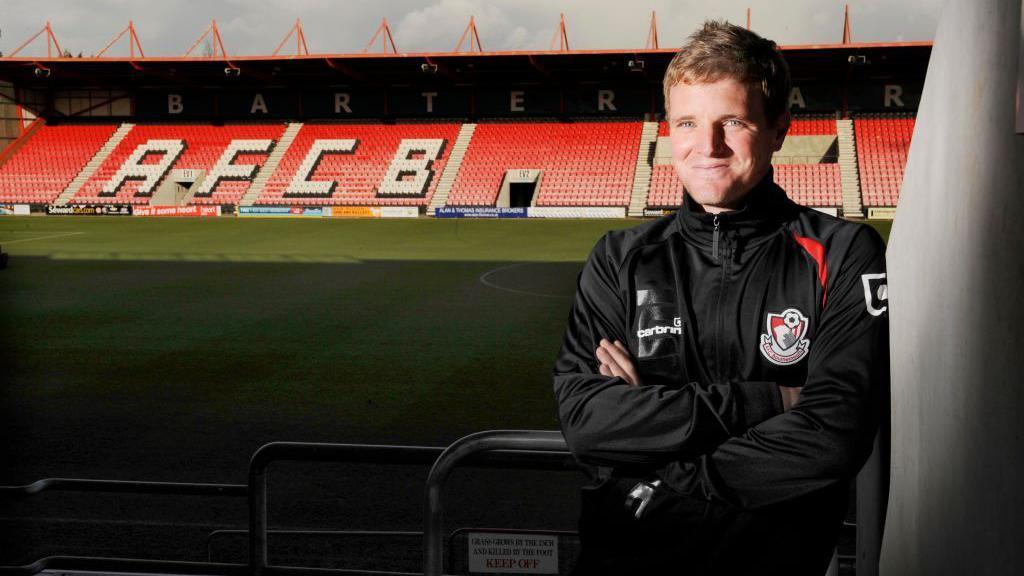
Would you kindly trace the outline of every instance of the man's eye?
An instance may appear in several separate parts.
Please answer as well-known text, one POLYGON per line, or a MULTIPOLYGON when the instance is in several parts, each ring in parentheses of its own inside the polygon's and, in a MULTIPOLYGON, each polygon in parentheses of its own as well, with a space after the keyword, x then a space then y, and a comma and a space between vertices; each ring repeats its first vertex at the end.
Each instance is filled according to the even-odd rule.
POLYGON ((743 125, 743 123, 737 119, 730 119, 725 121, 725 125, 731 127, 739 127, 743 125))
POLYGON ((681 121, 676 124, 677 127, 684 128, 691 128, 695 126, 695 123, 691 121, 681 121))

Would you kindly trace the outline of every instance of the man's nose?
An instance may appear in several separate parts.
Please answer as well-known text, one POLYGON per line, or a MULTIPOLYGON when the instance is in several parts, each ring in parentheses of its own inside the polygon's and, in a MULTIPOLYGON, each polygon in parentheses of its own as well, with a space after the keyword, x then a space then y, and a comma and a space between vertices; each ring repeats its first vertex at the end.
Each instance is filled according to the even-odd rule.
POLYGON ((720 125, 714 123, 710 123, 699 128, 697 137, 698 139, 697 148, 700 153, 707 156, 714 156, 721 152, 724 135, 720 125))

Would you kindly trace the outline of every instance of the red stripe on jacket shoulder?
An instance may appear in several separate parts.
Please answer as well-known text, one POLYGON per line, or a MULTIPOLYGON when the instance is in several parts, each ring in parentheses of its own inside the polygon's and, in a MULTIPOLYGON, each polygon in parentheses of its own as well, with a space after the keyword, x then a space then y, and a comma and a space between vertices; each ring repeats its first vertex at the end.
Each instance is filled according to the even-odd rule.
POLYGON ((825 307, 827 296, 826 290, 828 275, 828 268, 826 260, 824 246, 818 241, 814 239, 800 236, 794 233, 793 235, 795 240, 814 260, 817 264, 817 268, 819 281, 822 288, 822 307, 825 307))

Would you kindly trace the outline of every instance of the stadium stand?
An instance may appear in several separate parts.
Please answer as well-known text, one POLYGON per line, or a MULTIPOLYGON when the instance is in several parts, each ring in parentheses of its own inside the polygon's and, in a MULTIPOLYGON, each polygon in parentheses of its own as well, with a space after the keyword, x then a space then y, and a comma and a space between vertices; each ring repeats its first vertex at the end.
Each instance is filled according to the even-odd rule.
POLYGON ((536 169, 541 171, 540 181, 534 199, 537 206, 625 206, 629 204, 636 161, 637 147, 642 128, 642 122, 487 122, 478 124, 447 204, 457 206, 495 206, 506 171, 512 169, 536 169))
POLYGON ((794 116, 791 123, 787 136, 798 136, 837 135, 837 129, 835 115, 801 115, 799 116, 794 116))
POLYGON ((35 204, 47 204, 53 202, 117 129, 117 124, 65 125, 42 125, 0 168, 0 202, 35 204))
POLYGON ((651 183, 651 189, 648 199, 648 208, 675 208, 681 205, 683 198, 683 186, 671 164, 658 164, 653 167, 651 183))
MULTIPOLYGON (((209 173, 231 142, 237 140, 269 139, 276 141, 284 130, 284 124, 233 124, 217 126, 205 124, 152 124, 135 126, 131 131, 72 199, 71 203, 88 204, 115 203, 120 204, 149 204, 151 194, 136 195, 142 184, 138 179, 128 179, 112 194, 104 193, 103 189, 139 146, 151 141, 184 141, 184 148, 171 168, 177 170, 199 170, 209 173)), ((198 204, 236 204, 248 188, 251 182, 247 180, 221 180, 209 196, 197 196, 192 198, 192 202, 198 204)), ((266 158, 266 154, 243 154, 236 156, 234 164, 252 164, 261 165, 266 158)), ((147 154, 140 161, 144 164, 158 164, 163 158, 163 154, 147 154)))
MULTIPOLYGON (((428 207, 462 126, 458 123, 407 123, 396 124, 340 123, 304 124, 272 173, 258 175, 267 180, 265 188, 248 195, 261 205, 406 205, 428 207), (403 152, 414 163, 436 153, 425 182, 404 182, 416 171, 400 169, 399 146, 418 146, 403 152), (333 150, 328 142, 323 153, 311 152, 316 141, 357 140, 352 154, 333 150), (398 188, 388 191, 379 188, 391 168, 398 188), (304 184, 295 178, 300 169, 310 174, 304 184), (314 183, 338 181, 326 195, 329 184, 314 183)), ((533 204, 540 206, 631 206, 643 122, 612 122, 482 121, 466 136, 467 147, 461 164, 451 166, 451 192, 437 201, 453 206, 495 206, 507 171, 519 168, 541 170, 533 204)), ((157 124, 124 126, 128 134, 90 176, 83 168, 118 128, 113 124, 42 125, 0 168, 0 202, 38 204, 54 203, 76 176, 85 182, 70 201, 79 204, 149 204, 152 194, 136 195, 142 181, 128 178, 112 195, 101 190, 141 145, 153 140, 185 142, 172 168, 210 172, 233 140, 280 141, 286 124, 257 124, 157 124)), ((854 119, 857 168, 864 207, 896 206, 915 118, 909 115, 864 114, 854 119)), ((797 203, 818 207, 844 207, 841 169, 830 157, 823 162, 797 163, 783 157, 775 167, 775 179, 797 203)), ((682 189, 673 168, 662 158, 653 162, 646 208, 674 208, 682 201, 682 189)), ((188 204, 238 205, 250 188, 252 178, 221 178, 210 193, 188 196, 188 204)), ((837 135, 836 120, 830 115, 794 117, 789 138, 837 135)), ((264 165, 269 153, 241 151, 232 160, 233 165, 264 165)), ((163 154, 144 154, 139 162, 154 165, 165 159, 163 154)), ((658 138, 667 139, 669 128, 665 122, 657 123, 658 138)))
POLYGON ((910 114, 865 114, 854 118, 854 129, 856 141, 860 180, 864 206, 875 207, 893 207, 897 205, 911 139, 916 119, 910 114))
POLYGON ((780 164, 774 165, 774 178, 776 183, 784 189, 792 200, 802 205, 816 207, 839 207, 842 203, 842 194, 839 165, 835 163, 821 163, 817 164, 780 164))
MULTIPOLYGON (((254 203, 265 205, 356 205, 373 206, 390 205, 426 207, 429 203, 459 131, 459 124, 452 123, 350 124, 323 124, 305 123, 267 184, 264 192, 254 203), (403 142, 408 140, 423 141, 420 145, 430 150, 412 149, 411 159, 427 160, 431 172, 423 187, 407 193, 388 194, 380 188, 403 142), (314 143, 318 141, 355 140, 353 152, 343 152, 338 143, 331 145, 320 143, 324 152, 313 151, 314 143), (311 169, 305 182, 293 182, 301 168, 303 172, 311 169), (338 183, 332 188, 325 186, 303 186, 332 180, 338 183), (430 158, 436 152, 437 158, 430 158)), ((405 173, 396 167, 398 181, 402 182, 405 173)))
POLYGON ((647 208, 676 208, 682 203, 683 195, 682 184, 670 162, 670 143, 669 139, 670 130, 667 122, 663 121, 658 123, 658 143, 653 161, 650 188, 647 201, 647 208))

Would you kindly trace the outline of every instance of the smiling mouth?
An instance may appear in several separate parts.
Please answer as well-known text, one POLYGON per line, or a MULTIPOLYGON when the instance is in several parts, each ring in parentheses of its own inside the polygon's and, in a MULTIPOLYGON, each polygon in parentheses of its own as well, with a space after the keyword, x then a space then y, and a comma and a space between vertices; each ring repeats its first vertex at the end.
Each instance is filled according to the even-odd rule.
POLYGON ((715 164, 717 165, 696 166, 693 168, 700 170, 714 170, 723 169, 728 167, 728 165, 722 164, 715 164))

